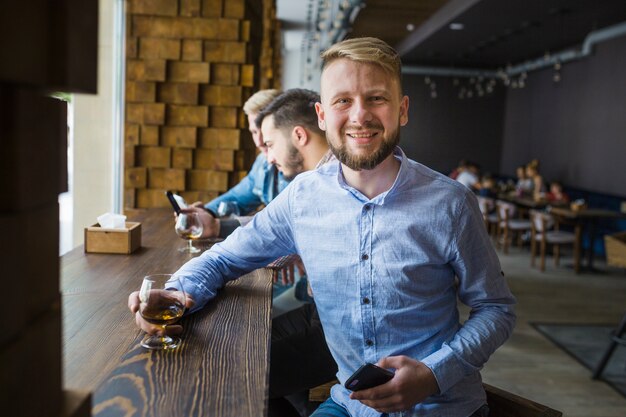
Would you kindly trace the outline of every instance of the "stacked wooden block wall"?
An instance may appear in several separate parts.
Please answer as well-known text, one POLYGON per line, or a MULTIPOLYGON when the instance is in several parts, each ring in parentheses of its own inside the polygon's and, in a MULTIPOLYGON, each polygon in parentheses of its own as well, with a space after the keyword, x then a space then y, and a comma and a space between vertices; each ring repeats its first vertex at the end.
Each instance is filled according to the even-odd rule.
POLYGON ((261 39, 259 64, 260 68, 259 89, 281 89, 282 67, 281 42, 280 23, 276 16, 276 10, 275 3, 271 1, 263 1, 262 14, 262 35, 261 39))
POLYGON ((7 315, 0 333, 0 408, 2 416, 90 416, 90 394, 64 391, 62 385, 62 315, 59 279, 59 217, 58 194, 67 190, 67 103, 46 96, 49 91, 96 92, 98 2, 94 0, 58 0, 53 8, 44 0, 35 0, 26 2, 4 2, 0 7, 0 27, 4 28, 0 41, 0 195, 0 257, 3 268, 3 309, 7 315))
POLYGON ((242 105, 255 88, 255 67, 250 50, 256 46, 250 42, 251 21, 246 18, 246 0, 130 0, 128 4, 127 32, 125 147, 125 208, 145 208, 165 206, 169 204, 164 195, 165 190, 177 191, 189 202, 210 200, 234 185, 246 174, 256 154, 248 132, 242 105))

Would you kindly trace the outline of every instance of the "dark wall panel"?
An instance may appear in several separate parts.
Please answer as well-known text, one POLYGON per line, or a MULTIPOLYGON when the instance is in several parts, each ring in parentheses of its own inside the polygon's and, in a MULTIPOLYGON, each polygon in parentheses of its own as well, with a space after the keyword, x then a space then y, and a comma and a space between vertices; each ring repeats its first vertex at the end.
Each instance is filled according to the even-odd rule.
POLYGON ((409 123, 402 131, 401 145, 409 157, 430 167, 446 174, 456 166, 459 160, 468 159, 481 165, 483 172, 496 173, 500 171, 501 148, 505 100, 503 87, 496 87, 493 93, 479 98, 474 84, 470 85, 468 80, 459 81, 456 85, 454 79, 434 77, 431 81, 436 83, 437 98, 431 98, 431 85, 425 83, 423 76, 410 76, 404 75, 403 82, 405 93, 410 97, 409 116, 409 123), (462 87, 474 89, 473 98, 459 99, 459 93, 462 87))
POLYGON ((559 180, 570 186, 597 192, 626 196, 626 78, 626 36, 597 45, 592 56, 582 60, 563 64, 561 71, 561 82, 553 82, 554 70, 548 69, 529 74, 526 89, 509 89, 506 100, 506 108, 501 165, 504 174, 513 174, 516 166, 523 164, 534 158, 540 159, 540 170, 546 181, 559 180))

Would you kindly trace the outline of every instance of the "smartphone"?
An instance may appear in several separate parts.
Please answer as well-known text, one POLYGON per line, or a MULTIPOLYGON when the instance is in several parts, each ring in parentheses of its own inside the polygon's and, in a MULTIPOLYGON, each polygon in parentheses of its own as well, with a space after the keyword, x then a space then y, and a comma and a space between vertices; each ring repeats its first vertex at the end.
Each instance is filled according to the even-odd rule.
POLYGON ((345 385, 346 388, 353 391, 357 391, 374 387, 385 383, 392 379, 395 373, 370 363, 366 363, 359 368, 355 373, 346 380, 345 385))
POLYGON ((183 198, 178 195, 174 194, 170 191, 166 191, 166 195, 172 206, 175 212, 179 215, 181 207, 186 207, 186 205, 183 198))

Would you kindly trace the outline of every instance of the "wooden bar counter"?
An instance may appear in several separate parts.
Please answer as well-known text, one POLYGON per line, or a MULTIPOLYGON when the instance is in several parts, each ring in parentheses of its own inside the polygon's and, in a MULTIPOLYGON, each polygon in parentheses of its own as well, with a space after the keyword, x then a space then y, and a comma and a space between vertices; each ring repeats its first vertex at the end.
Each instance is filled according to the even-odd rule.
POLYGON ((142 247, 131 255, 88 254, 78 247, 61 258, 61 287, 63 306, 64 385, 66 389, 93 391, 93 416, 182 416, 262 416, 266 414, 268 387, 271 295, 271 273, 267 270, 258 270, 227 285, 203 310, 180 320, 184 328, 181 347, 172 351, 149 351, 139 346, 143 333, 136 326, 127 305, 128 294, 140 287, 143 277, 150 273, 172 273, 193 256, 177 251, 186 243, 176 235, 171 210, 149 210, 131 218, 142 223, 142 247))

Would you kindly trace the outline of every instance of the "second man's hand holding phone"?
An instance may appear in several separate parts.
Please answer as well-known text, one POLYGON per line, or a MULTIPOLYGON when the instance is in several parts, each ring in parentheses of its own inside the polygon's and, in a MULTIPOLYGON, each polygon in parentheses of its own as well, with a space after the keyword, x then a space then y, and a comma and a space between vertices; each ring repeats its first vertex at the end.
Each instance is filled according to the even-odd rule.
POLYGON ((208 211, 200 204, 195 203, 190 205, 187 205, 182 197, 167 190, 166 195, 176 214, 177 215, 181 213, 197 213, 203 225, 203 229, 202 238, 214 238, 219 236, 220 230, 220 223, 210 211, 208 211))

